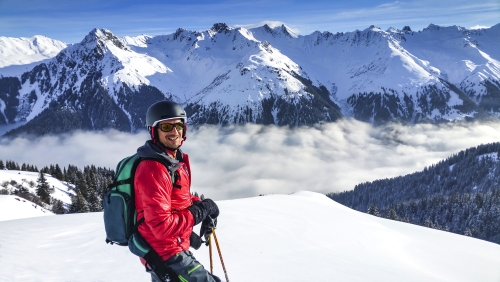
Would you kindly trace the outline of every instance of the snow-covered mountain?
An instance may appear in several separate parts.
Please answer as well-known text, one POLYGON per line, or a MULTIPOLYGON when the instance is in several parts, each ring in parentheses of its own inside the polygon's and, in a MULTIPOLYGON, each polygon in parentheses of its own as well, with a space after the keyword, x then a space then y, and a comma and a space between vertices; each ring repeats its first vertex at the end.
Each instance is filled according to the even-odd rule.
POLYGON ((265 25, 254 29, 234 28, 220 23, 205 31, 190 31, 180 28, 171 35, 129 37, 119 38, 106 29, 94 29, 80 43, 69 46, 49 61, 39 64, 29 71, 12 77, 0 67, 0 91, 0 124, 27 121, 26 125, 10 133, 28 132, 37 134, 65 132, 76 129, 98 130, 110 127, 126 131, 133 131, 144 127, 145 111, 150 104, 161 99, 171 99, 180 103, 186 108, 192 124, 226 124, 251 122, 263 124, 292 125, 308 125, 336 120, 344 116, 374 123, 396 120, 407 122, 435 121, 498 116, 500 109, 500 24, 487 29, 469 30, 457 26, 443 27, 432 25, 422 31, 414 32, 410 28, 382 30, 373 26, 364 30, 344 33, 316 32, 305 36, 297 35, 284 25, 276 26, 265 25))
MULTIPOLYGON (((301 191, 290 195, 274 195, 217 202, 221 212, 216 233, 227 272, 230 281, 419 281, 500 281, 500 245, 446 232, 380 218, 352 210, 333 201, 321 194, 301 191)), ((150 281, 149 277, 137 258, 124 247, 106 245, 102 213, 87 213, 50 216, 4 221, 0 221, 0 281, 150 281)), ((201 250, 193 251, 197 259, 209 270, 208 247, 202 246, 201 250)), ((213 255, 214 273, 225 281, 224 274, 214 245, 213 255)), ((8 213, 1 204, 0 213, 8 213)))
POLYGON ((50 59, 57 55, 60 51, 68 46, 66 43, 39 35, 28 38, 15 38, 0 36, 0 67, 2 76, 18 75, 31 70, 34 66, 50 59))

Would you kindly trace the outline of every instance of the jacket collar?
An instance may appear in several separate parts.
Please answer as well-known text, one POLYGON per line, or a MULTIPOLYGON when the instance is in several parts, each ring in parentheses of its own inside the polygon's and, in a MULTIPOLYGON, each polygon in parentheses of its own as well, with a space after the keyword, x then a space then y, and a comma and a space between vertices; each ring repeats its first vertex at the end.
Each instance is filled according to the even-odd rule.
POLYGON ((173 159, 164 151, 156 144, 150 140, 149 140, 145 142, 145 144, 137 149, 137 153, 140 157, 145 158, 152 159, 156 159, 162 162, 166 162, 171 165, 178 165, 179 161, 179 160, 183 161, 183 154, 181 150, 179 148, 177 151, 177 155, 176 159, 173 159))

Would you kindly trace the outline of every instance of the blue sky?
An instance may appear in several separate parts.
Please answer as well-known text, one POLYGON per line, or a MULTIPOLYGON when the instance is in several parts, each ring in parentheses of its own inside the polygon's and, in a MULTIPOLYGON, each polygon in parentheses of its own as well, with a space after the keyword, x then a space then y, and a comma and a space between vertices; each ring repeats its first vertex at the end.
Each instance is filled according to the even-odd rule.
POLYGON ((34 35, 42 35, 69 43, 79 43, 86 34, 94 28, 107 28, 118 36, 133 36, 141 34, 155 35, 172 33, 179 27, 196 31, 209 29, 214 23, 223 22, 233 27, 252 27, 268 22, 285 24, 303 36, 315 31, 346 32, 364 29, 372 25, 385 29, 390 27, 401 28, 407 25, 414 30, 421 30, 431 23, 444 26, 457 25, 467 28, 476 27, 488 27, 500 23, 500 1, 496 0, 473 1, 453 0, 419 0, 397 1, 361 0, 342 1, 326 0, 254 0, 250 1, 232 0, 181 0, 145 0, 141 1, 119 0, 0 0, 0 36, 17 37, 30 37, 34 35))

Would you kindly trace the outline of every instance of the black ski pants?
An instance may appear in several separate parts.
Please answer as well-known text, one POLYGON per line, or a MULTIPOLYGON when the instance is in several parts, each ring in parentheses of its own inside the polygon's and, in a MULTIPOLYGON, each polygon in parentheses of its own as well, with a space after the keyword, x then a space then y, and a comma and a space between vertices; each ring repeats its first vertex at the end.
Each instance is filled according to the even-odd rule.
POLYGON ((184 251, 177 254, 171 258, 164 262, 166 266, 172 270, 172 271, 178 277, 170 277, 170 280, 165 281, 160 279, 157 275, 151 272, 152 282, 217 282, 221 281, 218 277, 211 274, 204 268, 202 264, 198 262, 190 251, 184 251))

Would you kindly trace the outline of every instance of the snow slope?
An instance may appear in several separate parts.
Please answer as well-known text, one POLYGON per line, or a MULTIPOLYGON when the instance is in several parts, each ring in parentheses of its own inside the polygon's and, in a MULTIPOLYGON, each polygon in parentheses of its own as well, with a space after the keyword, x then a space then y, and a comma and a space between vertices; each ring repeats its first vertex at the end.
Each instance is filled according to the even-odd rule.
MULTIPOLYGON (((25 188, 31 193, 36 195, 36 190, 37 180, 40 174, 36 172, 32 172, 13 170, 0 170, 0 184, 4 184, 4 182, 9 182, 14 181, 18 184, 20 184, 25 188), (35 185, 31 188, 30 182, 35 185)), ((63 182, 55 178, 48 174, 45 174, 48 183, 51 188, 54 188, 54 192, 50 194, 54 198, 60 200, 67 205, 71 204, 71 195, 76 195, 73 189, 73 185, 66 182, 63 182)), ((14 186, 9 184, 6 189, 13 193, 15 188, 14 186)), ((4 187, 0 187, 1 190, 4 187)))
MULTIPOLYGON (((221 212, 217 234, 229 279, 237 282, 254 281, 500 281, 500 245, 449 233, 380 218, 354 211, 329 199, 325 195, 309 192, 299 192, 291 195, 274 195, 218 202, 221 212)), ((138 259, 128 252, 127 248, 105 245, 102 213, 89 213, 33 218, 0 222, 0 281, 151 281, 138 259)), ((209 268, 208 247, 194 252, 197 259, 209 268)), ((224 278, 217 255, 214 249, 214 273, 224 278)))
POLYGON ((0 221, 10 220, 43 216, 54 215, 51 211, 45 209, 31 202, 19 197, 12 195, 0 195, 0 221))

